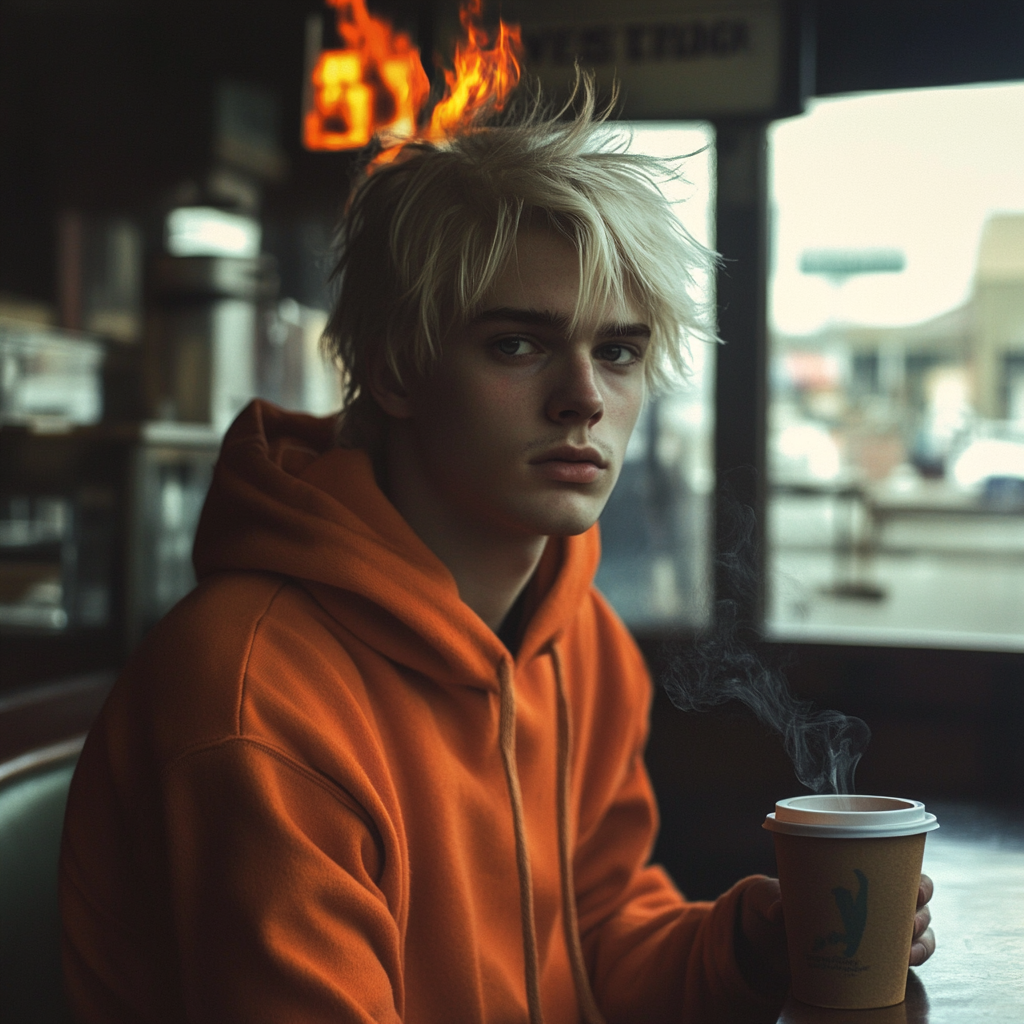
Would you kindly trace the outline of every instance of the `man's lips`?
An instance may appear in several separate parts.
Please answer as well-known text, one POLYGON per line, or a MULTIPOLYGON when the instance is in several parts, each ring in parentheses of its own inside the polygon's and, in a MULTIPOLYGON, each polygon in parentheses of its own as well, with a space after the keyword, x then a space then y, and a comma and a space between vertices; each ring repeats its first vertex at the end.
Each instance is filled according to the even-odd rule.
POLYGON ((608 466, 608 462, 596 448, 564 445, 548 450, 531 460, 530 464, 536 466, 543 477, 550 480, 569 483, 586 484, 594 482, 608 466))

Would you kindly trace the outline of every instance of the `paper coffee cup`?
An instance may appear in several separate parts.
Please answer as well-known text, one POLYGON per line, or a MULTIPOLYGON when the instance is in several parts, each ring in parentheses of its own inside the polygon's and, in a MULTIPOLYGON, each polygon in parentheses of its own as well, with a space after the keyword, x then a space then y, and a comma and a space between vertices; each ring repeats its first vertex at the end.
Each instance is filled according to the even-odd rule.
POLYGON ((781 800, 762 826, 773 832, 787 936, 793 995, 803 1002, 822 1007, 849 1009, 879 1008, 901 1003, 905 996, 908 963, 926 833, 939 827, 935 817, 918 801, 888 797, 845 795, 810 795, 781 800))

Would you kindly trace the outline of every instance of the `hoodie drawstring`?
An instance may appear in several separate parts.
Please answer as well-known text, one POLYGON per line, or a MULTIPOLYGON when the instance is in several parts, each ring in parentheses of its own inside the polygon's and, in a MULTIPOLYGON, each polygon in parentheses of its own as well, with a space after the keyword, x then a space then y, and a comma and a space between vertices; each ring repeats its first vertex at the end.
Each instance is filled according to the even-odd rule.
POLYGON ((597 1006, 591 989, 582 951, 577 914, 569 826, 570 766, 572 738, 568 699, 565 688, 561 660, 556 644, 552 642, 550 650, 556 682, 558 715, 557 732, 557 817, 562 886, 563 919, 574 982, 584 1024, 604 1024, 604 1018, 597 1006))
POLYGON ((515 698, 511 666, 504 658, 498 665, 500 700, 499 742, 512 808, 520 898, 525 967, 525 980, 530 1024, 543 1024, 539 987, 539 974, 532 880, 525 831, 523 803, 516 762, 515 735, 515 698))
MULTIPOLYGON (((580 941, 570 847, 569 815, 571 731, 569 710, 560 657, 553 642, 550 649, 556 683, 557 701, 557 819, 561 880, 563 921, 574 983, 584 1024, 604 1024, 604 1019, 597 1006, 590 987, 580 941)), ((520 898, 525 967, 525 980, 530 1024, 543 1024, 539 987, 539 973, 532 879, 526 837, 522 797, 516 762, 515 741, 515 697, 511 664, 503 658, 498 667, 500 700, 499 741, 512 807, 520 898)))

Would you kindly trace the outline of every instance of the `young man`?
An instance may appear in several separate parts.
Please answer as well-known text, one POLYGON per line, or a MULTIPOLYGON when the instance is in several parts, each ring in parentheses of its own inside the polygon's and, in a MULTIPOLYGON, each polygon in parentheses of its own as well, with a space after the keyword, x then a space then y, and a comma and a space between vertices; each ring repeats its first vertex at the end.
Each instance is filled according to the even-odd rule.
POLYGON ((701 328, 684 284, 705 255, 684 234, 652 181, 652 162, 596 147, 592 99, 572 123, 527 117, 517 125, 469 131, 441 146, 413 145, 363 179, 349 202, 341 235, 340 294, 327 334, 346 369, 350 399, 340 425, 253 403, 229 431, 196 539, 197 589, 151 633, 117 685, 85 747, 69 801, 61 872, 67 985, 82 1021, 411 1022, 774 1021, 784 987, 784 937, 775 881, 749 877, 713 903, 687 903, 660 868, 647 865, 657 817, 643 762, 650 686, 638 649, 591 583, 598 561, 597 519, 613 486, 647 390, 683 358, 682 337, 701 328))

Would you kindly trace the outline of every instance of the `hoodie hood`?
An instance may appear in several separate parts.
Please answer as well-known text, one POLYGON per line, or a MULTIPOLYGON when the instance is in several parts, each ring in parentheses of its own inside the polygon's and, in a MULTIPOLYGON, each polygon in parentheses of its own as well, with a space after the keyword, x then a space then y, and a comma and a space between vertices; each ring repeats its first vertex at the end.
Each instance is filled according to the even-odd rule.
MULTIPOLYGON (((510 657, 502 642, 460 598, 454 578, 443 563, 419 539, 377 485, 367 452, 336 447, 336 417, 320 418, 285 411, 258 400, 242 411, 225 438, 196 536, 193 557, 198 580, 220 571, 261 571, 291 577, 307 588, 322 606, 367 645, 399 663, 439 681, 454 678, 490 691, 497 690, 497 665, 510 657)), ((551 538, 531 584, 528 605, 532 610, 516 660, 522 664, 558 638, 589 592, 600 556, 597 526, 576 537, 551 538)))

